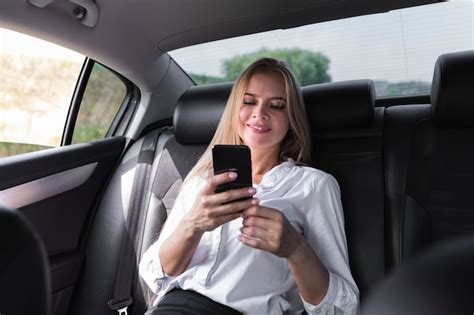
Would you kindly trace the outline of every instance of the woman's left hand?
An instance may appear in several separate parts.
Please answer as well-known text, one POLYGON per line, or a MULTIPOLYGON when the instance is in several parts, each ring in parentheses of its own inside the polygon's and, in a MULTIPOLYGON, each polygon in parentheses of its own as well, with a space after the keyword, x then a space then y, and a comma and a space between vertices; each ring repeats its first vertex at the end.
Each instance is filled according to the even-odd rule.
POLYGON ((244 244, 251 247, 267 251, 281 257, 289 259, 297 251, 298 247, 301 243, 301 237, 298 233, 285 217, 283 213, 275 209, 264 207, 257 205, 244 210, 242 214, 243 220, 243 226, 240 230, 239 240, 244 244))

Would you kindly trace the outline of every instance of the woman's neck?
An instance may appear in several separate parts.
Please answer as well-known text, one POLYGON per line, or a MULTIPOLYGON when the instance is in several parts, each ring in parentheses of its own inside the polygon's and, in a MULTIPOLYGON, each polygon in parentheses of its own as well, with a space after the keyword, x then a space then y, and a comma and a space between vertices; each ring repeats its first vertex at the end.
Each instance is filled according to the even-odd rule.
POLYGON ((253 183, 260 184, 263 175, 273 168, 275 166, 279 164, 279 158, 278 152, 271 152, 265 151, 256 152, 252 149, 252 175, 253 183))

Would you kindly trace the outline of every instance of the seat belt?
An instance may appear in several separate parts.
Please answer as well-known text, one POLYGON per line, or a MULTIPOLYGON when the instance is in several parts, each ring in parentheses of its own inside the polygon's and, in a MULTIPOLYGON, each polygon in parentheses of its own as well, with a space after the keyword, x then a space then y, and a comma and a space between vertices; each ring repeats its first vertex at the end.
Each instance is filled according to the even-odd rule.
POLYGON ((144 219, 142 215, 144 209, 147 203, 147 193, 151 184, 150 182, 152 165, 154 160, 158 139, 163 130, 167 130, 171 127, 163 127, 147 134, 144 139, 139 152, 135 174, 130 197, 130 202, 125 225, 126 227, 122 237, 120 254, 116 274, 114 287, 113 298, 107 303, 110 310, 116 311, 121 315, 127 315, 127 309, 133 303, 132 294, 132 288, 137 262, 135 249, 135 245, 139 237, 139 229, 142 224, 144 219))

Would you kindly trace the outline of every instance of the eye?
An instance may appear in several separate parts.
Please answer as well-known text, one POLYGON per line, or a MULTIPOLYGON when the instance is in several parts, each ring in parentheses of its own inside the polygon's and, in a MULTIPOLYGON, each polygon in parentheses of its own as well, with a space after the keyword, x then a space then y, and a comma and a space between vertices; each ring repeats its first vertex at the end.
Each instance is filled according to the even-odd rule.
POLYGON ((285 103, 283 102, 274 102, 270 104, 270 107, 277 110, 281 110, 284 109, 285 105, 285 103))
POLYGON ((255 105, 256 103, 256 101, 252 99, 244 99, 243 102, 244 105, 255 105))

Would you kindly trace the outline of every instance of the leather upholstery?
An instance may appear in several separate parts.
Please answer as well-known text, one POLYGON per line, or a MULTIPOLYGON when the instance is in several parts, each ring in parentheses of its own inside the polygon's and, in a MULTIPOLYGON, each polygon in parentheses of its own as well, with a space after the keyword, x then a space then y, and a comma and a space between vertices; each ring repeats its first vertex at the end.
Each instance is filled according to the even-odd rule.
POLYGON ((352 81, 333 82, 308 86, 303 88, 303 93, 311 126, 317 130, 327 130, 363 128, 369 125, 372 121, 374 113, 375 94, 374 83, 370 80, 350 80, 352 81))
POLYGON ((232 87, 232 83, 217 84, 191 87, 180 97, 176 106, 174 117, 174 122, 175 136, 178 143, 185 144, 207 144, 211 141, 225 107, 226 102, 230 93, 232 87))
POLYGON ((433 116, 438 127, 447 128, 474 127, 474 102, 472 96, 472 89, 474 85, 474 51, 467 51, 452 53, 442 55, 437 59, 435 67, 432 85, 431 97, 433 116))
POLYGON ((385 274, 385 245, 384 236, 385 230, 383 160, 383 148, 384 108, 374 108, 374 95, 372 82, 368 80, 359 80, 340 83, 321 84, 304 88, 303 93, 309 118, 311 124, 313 145, 312 150, 313 166, 332 174, 337 180, 341 189, 341 195, 344 212, 346 233, 351 271, 359 288, 361 301, 369 293, 374 284, 382 279, 385 274), (333 114, 347 122, 349 126, 340 126, 334 119, 333 114), (328 121, 316 127, 317 122, 324 119, 328 121))
POLYGON ((423 249, 443 240, 466 234, 474 234, 474 203, 472 199, 474 176, 474 148, 471 144, 474 137, 470 103, 460 98, 467 98, 467 87, 474 77, 473 52, 462 52, 440 56, 436 66, 434 84, 432 88, 433 105, 407 105, 388 108, 386 112, 386 140, 385 149, 387 210, 388 216, 387 239, 390 267, 400 267, 406 259, 423 249), (458 78, 462 78, 464 82, 459 82, 458 78))
POLYGON ((402 219, 405 207, 406 192, 406 179, 408 175, 408 166, 410 161, 411 151, 414 145, 412 135, 415 127, 419 122, 430 118, 431 105, 404 105, 402 106, 396 106, 386 109, 385 122, 385 178, 387 225, 387 265, 388 269, 400 267, 402 260, 402 230, 404 227, 402 219))
POLYGON ((390 315, 406 314, 429 315, 460 314, 470 314, 474 308, 474 267, 474 237, 467 237, 445 242, 411 259, 403 269, 391 275, 369 298, 367 302, 362 308, 362 315, 377 315, 381 314, 390 315))
POLYGON ((0 238, 1 242, 0 251, 0 312, 3 314, 34 314, 43 315, 50 314, 51 310, 51 283, 48 260, 45 247, 38 234, 34 231, 32 227, 21 214, 17 210, 13 210, 0 206, 0 238))

